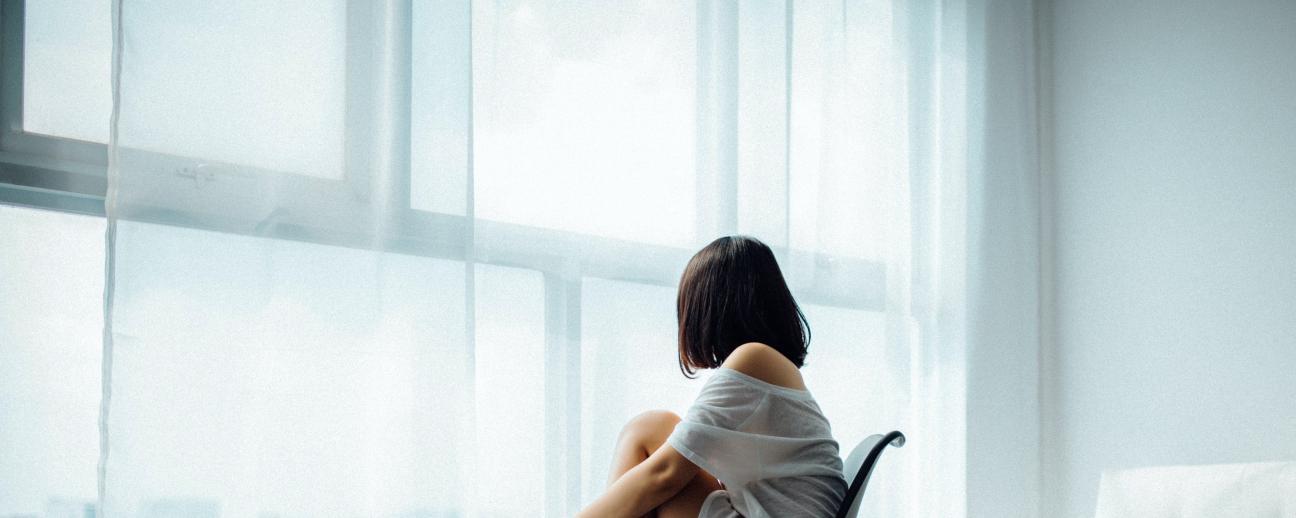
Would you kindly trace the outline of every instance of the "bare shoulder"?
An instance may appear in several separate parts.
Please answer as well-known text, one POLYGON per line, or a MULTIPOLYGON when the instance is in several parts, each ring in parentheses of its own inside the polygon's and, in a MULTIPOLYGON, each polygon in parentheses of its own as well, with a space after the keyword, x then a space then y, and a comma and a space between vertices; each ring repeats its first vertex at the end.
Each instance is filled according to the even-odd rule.
POLYGON ((723 366, 771 384, 801 390, 805 389, 804 381, 798 368, 779 351, 768 345, 757 342, 751 342, 742 345, 735 349, 723 363, 723 366))

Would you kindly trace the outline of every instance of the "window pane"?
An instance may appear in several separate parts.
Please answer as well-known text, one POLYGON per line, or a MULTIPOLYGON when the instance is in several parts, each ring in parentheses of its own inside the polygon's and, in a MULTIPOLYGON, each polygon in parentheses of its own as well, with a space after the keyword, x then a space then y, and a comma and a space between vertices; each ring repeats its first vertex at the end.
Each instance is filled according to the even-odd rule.
POLYGON ((129 38, 122 57, 120 141, 123 146, 194 158, 329 178, 342 177, 347 99, 347 37, 363 45, 364 34, 348 34, 345 0, 270 2, 251 0, 220 2, 185 0, 179 1, 130 3, 123 13, 123 31, 129 38))
POLYGON ((100 402, 104 219, 9 207, 0 204, 0 424, 0 516, 84 515, 95 507, 99 445, 98 420, 100 402))
POLYGON ((581 502, 588 503, 605 489, 613 448, 621 428, 634 415, 647 410, 666 409, 683 414, 696 396, 707 374, 703 371, 697 380, 688 380, 679 372, 676 350, 675 292, 673 288, 587 278, 582 285, 581 344, 581 477, 582 483, 581 502))
POLYGON ((661 244, 691 245, 695 231, 695 171, 696 5, 691 2, 473 2, 473 89, 474 165, 476 216, 483 218, 661 244))
POLYGON ((413 209, 461 215, 465 214, 469 148, 468 141, 471 81, 470 74, 470 14, 468 2, 420 1, 413 4, 411 116, 411 175, 410 202, 413 209))
POLYGON ((99 0, 28 0, 25 4, 23 84, 23 127, 25 131, 103 143, 107 143, 111 108, 111 2, 99 0))
POLYGON ((880 259, 888 248, 886 224, 908 217, 896 213, 893 204, 901 203, 895 179, 906 171, 905 143, 907 126, 902 60, 897 53, 891 2, 852 3, 851 13, 822 1, 794 3, 790 121, 789 234, 792 248, 836 255, 880 259))
POLYGON ((528 516, 542 508, 545 500, 545 368, 544 289, 542 276, 536 271, 490 266, 477 266, 475 282, 476 290, 475 386, 478 455, 475 466, 490 467, 476 470, 480 474, 474 503, 482 516, 528 516))
POLYGON ((471 383, 466 343, 464 264, 451 261, 122 221, 118 228, 113 392, 106 511, 109 516, 367 516, 455 515, 464 501, 470 429, 471 401, 451 396, 471 383))

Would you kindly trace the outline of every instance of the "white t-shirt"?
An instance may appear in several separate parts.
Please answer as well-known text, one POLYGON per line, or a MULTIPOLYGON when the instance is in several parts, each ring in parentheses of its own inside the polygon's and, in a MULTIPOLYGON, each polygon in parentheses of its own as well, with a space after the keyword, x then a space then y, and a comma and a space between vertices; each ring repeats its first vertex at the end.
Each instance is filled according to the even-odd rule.
POLYGON ((726 488, 708 495, 700 514, 700 518, 832 517, 836 512, 846 491, 838 445, 832 437, 829 423, 809 392, 771 384, 722 366, 707 381, 695 402, 667 440, 669 444, 691 461, 717 478, 726 488))

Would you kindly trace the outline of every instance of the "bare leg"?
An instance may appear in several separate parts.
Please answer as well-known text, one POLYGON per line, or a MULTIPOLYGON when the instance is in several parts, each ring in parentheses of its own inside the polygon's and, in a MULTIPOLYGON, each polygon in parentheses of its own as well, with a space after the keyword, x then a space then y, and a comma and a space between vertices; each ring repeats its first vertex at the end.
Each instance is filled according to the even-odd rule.
MULTIPOLYGON (((642 413, 629 421, 622 430, 615 449, 608 481, 609 485, 635 466, 642 462, 662 445, 680 420, 679 416, 669 411, 657 410, 642 413)), ((704 471, 699 471, 698 475, 683 489, 651 514, 659 518, 696 517, 705 498, 713 491, 722 488, 712 475, 704 471)))
POLYGON ((655 410, 642 413, 631 419, 623 428, 618 438, 608 479, 609 486, 625 473, 648 458, 656 449, 662 445, 680 420, 679 416, 667 410, 655 410))
POLYGON ((695 478, 682 490, 663 504, 656 510, 657 518, 697 518, 704 502, 711 492, 722 489, 718 481, 706 471, 700 470, 695 478))

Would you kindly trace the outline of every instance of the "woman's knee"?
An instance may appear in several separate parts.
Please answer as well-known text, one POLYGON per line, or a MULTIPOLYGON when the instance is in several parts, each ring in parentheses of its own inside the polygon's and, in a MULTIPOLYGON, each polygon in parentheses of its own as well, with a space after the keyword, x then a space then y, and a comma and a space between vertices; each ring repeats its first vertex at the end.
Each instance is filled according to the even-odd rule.
POLYGON ((654 450, 658 446, 663 443, 681 420, 677 414, 667 410, 650 410, 637 415, 627 422, 621 433, 621 441, 631 441, 641 445, 650 450, 654 450))

